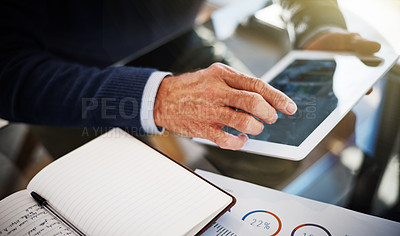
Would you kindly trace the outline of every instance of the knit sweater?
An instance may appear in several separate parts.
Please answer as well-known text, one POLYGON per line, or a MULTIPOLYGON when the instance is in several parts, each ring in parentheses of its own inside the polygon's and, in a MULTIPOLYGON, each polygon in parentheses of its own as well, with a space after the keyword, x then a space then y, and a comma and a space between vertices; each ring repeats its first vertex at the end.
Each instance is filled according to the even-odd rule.
MULTIPOLYGON (((143 132, 140 115, 143 91, 149 77, 157 68, 117 67, 108 67, 112 64, 132 54, 138 55, 158 46, 192 27, 196 15, 201 5, 202 0, 114 0, 110 1, 82 0, 57 1, 53 0, 1 0, 0 5, 0 117, 10 121, 44 125, 65 126, 129 127, 135 132, 143 132)), ((292 21, 300 39, 305 38, 308 29, 314 29, 321 25, 345 27, 344 20, 339 11, 335 0, 314 1, 306 0, 281 0, 284 7, 290 12, 288 19, 292 21), (324 9, 330 13, 324 15, 324 9)))
POLYGON ((141 99, 145 85, 149 77, 156 69, 151 68, 119 67, 108 67, 113 63, 146 48, 153 48, 185 31, 192 26, 201 1, 172 0, 168 1, 156 0, 131 1, 127 0, 100 1, 78 0, 59 1, 43 0, 31 1, 0 1, 0 117, 10 121, 59 126, 106 126, 133 127, 138 133, 141 129, 140 116, 141 99))

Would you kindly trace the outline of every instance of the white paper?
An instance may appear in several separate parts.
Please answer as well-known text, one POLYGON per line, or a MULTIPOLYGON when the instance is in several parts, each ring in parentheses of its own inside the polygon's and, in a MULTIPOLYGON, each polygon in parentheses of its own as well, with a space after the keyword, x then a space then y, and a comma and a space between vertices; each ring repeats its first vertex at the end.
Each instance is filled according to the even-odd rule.
POLYGON ((76 235, 57 219, 36 203, 27 190, 22 190, 7 197, 0 202, 0 236, 6 235, 9 236, 18 236, 22 235, 33 236, 59 236, 76 235))
POLYGON ((232 198, 176 163, 119 129, 114 130, 92 141, 50 164, 35 176, 29 184, 27 189, 38 193, 46 199, 61 213, 82 231, 88 235, 183 235, 189 232, 195 232, 203 227, 198 223, 207 223, 231 202, 232 198))
MULTIPOLYGON (((237 235, 291 235, 298 236, 321 235, 350 236, 361 235, 366 236, 371 235, 399 235, 400 229, 400 223, 360 213, 336 206, 307 199, 264 187, 200 170, 196 170, 197 173, 231 194, 236 197, 237 202, 230 212, 225 213, 216 223, 223 225, 231 232, 233 232, 237 235), (240 234, 242 230, 250 233, 240 234)), ((216 236, 217 234, 209 229, 202 235, 209 236, 216 236)))

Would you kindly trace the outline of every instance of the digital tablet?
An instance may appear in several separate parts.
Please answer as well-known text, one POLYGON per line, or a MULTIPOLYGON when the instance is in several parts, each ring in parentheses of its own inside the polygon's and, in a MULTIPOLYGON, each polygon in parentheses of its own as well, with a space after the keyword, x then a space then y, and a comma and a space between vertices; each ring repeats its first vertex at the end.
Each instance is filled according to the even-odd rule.
MULTIPOLYGON (((381 77, 396 63, 398 56, 389 49, 382 46, 381 51, 372 56, 364 56, 345 53, 306 51, 292 51, 279 61, 273 68, 263 75, 261 79, 288 95, 297 104, 298 110, 293 116, 286 115, 278 111, 278 119, 276 123, 271 125, 265 124, 263 132, 258 135, 249 135, 249 140, 241 150, 244 151, 269 156, 293 160, 301 160, 324 138, 381 77)), ((234 134, 240 134, 234 128, 224 127, 225 131, 234 134)), ((212 141, 196 138, 195 141, 215 145, 212 141)))

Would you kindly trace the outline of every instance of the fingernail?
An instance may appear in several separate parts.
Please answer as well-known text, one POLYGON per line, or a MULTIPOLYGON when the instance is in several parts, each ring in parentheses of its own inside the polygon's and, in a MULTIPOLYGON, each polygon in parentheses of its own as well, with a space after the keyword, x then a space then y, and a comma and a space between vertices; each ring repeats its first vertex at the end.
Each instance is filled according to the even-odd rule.
POLYGON ((246 142, 249 140, 249 137, 245 134, 242 133, 237 136, 239 137, 245 140, 243 141, 246 142))
POLYGON ((244 138, 248 139, 248 136, 246 135, 247 134, 241 133, 237 136, 246 137, 244 138))
POLYGON ((278 117, 277 113, 275 113, 275 115, 272 121, 271 120, 271 124, 273 124, 277 121, 278 117))
POLYGON ((264 128, 264 126, 261 122, 259 127, 258 127, 256 132, 253 133, 256 135, 260 134, 263 130, 264 128))
POLYGON ((290 114, 292 114, 296 112, 297 108, 296 104, 292 102, 289 102, 287 106, 286 107, 286 111, 290 114))

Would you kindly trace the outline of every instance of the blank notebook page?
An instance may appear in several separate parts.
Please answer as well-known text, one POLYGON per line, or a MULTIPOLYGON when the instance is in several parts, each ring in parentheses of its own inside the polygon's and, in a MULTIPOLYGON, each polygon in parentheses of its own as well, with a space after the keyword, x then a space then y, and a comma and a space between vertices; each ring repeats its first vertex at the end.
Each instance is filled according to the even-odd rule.
POLYGON ((133 137, 119 129, 114 129, 52 163, 32 179, 28 186, 29 191, 36 191, 49 201, 55 208, 61 212, 73 223, 84 232, 89 235, 183 235, 189 232, 199 223, 206 219, 210 220, 233 201, 231 197, 133 137))

